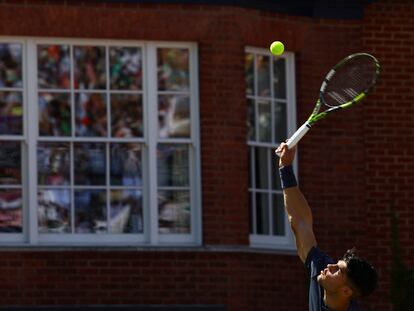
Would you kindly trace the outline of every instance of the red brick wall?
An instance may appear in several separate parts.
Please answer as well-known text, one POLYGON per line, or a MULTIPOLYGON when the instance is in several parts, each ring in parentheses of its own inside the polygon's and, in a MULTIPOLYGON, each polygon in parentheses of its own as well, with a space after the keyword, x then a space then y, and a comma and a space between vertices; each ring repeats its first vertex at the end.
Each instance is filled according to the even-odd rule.
MULTIPOLYGON (((311 111, 322 79, 331 66, 347 54, 363 50, 377 55, 383 64, 384 72, 377 90, 359 107, 333 116, 317 125, 300 144, 299 165, 301 186, 314 210, 315 230, 320 245, 335 257, 340 256, 349 247, 356 246, 379 267, 381 277, 380 288, 368 302, 371 310, 391 310, 389 299, 391 254, 390 249, 390 204, 394 202, 400 222, 403 257, 407 264, 414 265, 411 223, 414 217, 412 192, 414 177, 413 138, 413 96, 410 92, 413 76, 413 6, 379 2, 368 6, 363 21, 347 21, 291 17, 273 13, 224 6, 111 4, 100 2, 28 0, 24 1, 0 1, 0 35, 110 39, 192 41, 199 43, 199 60, 203 219, 203 239, 205 245, 248 245, 247 161, 245 137, 244 46, 266 47, 276 39, 284 41, 288 51, 296 52, 298 123, 302 123, 311 111)), ((52 304, 226 304, 229 311, 292 310, 307 310, 307 294, 305 274, 297 257, 267 253, 240 251, 218 251, 207 248, 194 251, 166 250, 67 250, 0 250, 1 305, 52 304)))

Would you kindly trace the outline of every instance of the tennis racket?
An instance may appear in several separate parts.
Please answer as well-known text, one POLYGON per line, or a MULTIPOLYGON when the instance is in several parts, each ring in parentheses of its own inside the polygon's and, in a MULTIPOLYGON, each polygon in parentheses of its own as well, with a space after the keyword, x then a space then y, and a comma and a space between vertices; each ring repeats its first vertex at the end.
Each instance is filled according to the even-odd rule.
MULTIPOLYGON (((312 113, 305 123, 287 140, 287 146, 289 149, 293 148, 315 123, 324 118, 332 112, 350 108, 355 104, 361 102, 376 84, 381 71, 381 66, 377 59, 372 55, 365 53, 357 53, 348 56, 342 60, 331 69, 326 76, 320 88, 319 97, 312 113), (319 112, 323 103, 327 108, 325 111, 319 112)), ((276 154, 280 157, 280 152, 276 154)))

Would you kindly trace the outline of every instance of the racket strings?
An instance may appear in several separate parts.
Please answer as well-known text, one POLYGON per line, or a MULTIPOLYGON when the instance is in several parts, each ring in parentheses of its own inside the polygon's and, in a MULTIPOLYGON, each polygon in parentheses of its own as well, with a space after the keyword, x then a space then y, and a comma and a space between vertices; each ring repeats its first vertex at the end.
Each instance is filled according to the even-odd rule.
POLYGON ((323 102, 328 106, 333 107, 338 106, 351 101, 362 93, 367 91, 375 82, 377 75, 376 65, 373 59, 368 56, 358 56, 350 59, 335 69, 335 72, 327 82, 326 88, 323 93, 323 102))

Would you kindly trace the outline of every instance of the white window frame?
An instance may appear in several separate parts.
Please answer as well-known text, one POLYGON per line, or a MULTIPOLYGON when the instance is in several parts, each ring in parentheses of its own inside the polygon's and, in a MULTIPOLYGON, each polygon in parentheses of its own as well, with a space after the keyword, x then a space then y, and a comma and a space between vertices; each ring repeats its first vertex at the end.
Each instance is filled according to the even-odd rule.
MULTIPOLYGON (((22 155, 23 219, 23 233, 0 233, 0 246, 13 245, 92 246, 123 246, 127 245, 136 246, 197 246, 202 244, 201 189, 201 167, 199 125, 198 44, 193 42, 177 42, 86 39, 11 37, 0 37, 0 43, 20 43, 23 47, 23 66, 22 70, 23 86, 24 131, 22 136, 1 136, 2 140, 24 141, 22 155), (37 165, 38 119, 37 58, 37 44, 67 44, 71 46, 89 45, 94 46, 105 46, 140 47, 142 51, 143 71, 143 109, 144 137, 132 140, 143 145, 143 178, 147 181, 143 185, 143 212, 144 234, 82 234, 76 233, 64 234, 38 233, 37 206, 37 165), (191 221, 190 234, 158 234, 157 163, 155 155, 158 142, 179 143, 186 143, 189 148, 189 162, 191 221), (157 48, 186 48, 189 52, 189 85, 191 133, 191 138, 167 139, 158 138, 158 123, 150 120, 158 120, 157 109, 157 48)), ((75 88, 71 88, 67 91, 73 96, 75 88)), ((81 141, 71 136, 72 142, 81 141)), ((103 92, 110 95, 107 87, 103 92)), ((71 64, 71 75, 73 75, 73 64, 71 64)), ((110 139, 103 139, 107 143, 110 139)), ((107 68, 107 81, 109 76, 107 68)), ((88 142, 95 139, 87 139, 88 142)))
MULTIPOLYGON (((296 108, 295 55, 291 52, 286 52, 278 57, 286 60, 286 100, 279 100, 277 101, 286 102, 287 124, 287 132, 288 136, 292 135, 296 129, 296 108)), ((270 234, 266 235, 249 233, 250 246, 254 248, 259 248, 274 249, 286 251, 292 251, 296 249, 293 233, 292 233, 286 213, 284 219, 285 232, 285 236, 275 236, 270 234)), ((249 46, 245 47, 245 53, 251 53, 257 55, 262 55, 271 57, 272 59, 276 59, 276 57, 272 55, 268 49, 249 46)), ((254 141, 249 140, 247 143, 248 145, 248 152, 252 152, 250 147, 263 147, 273 149, 277 148, 277 144, 254 141)), ((247 98, 257 99, 258 98, 274 100, 273 87, 271 87, 271 96, 264 98, 256 96, 251 96, 246 94, 247 98)), ((249 200, 249 212, 253 225, 255 222, 255 213, 252 212, 252 204, 249 200)), ((269 228, 272 228, 272 209, 269 209, 269 228)), ((271 193, 276 194, 283 194, 282 190, 271 190, 271 193)), ((294 168, 297 174, 297 156, 294 163, 294 168)), ((270 80, 273 81, 273 70, 271 70, 270 80)), ((274 157, 270 161, 278 161, 274 157)), ((249 192, 256 189, 249 188, 249 192)), ((256 133, 258 125, 256 121, 256 133)), ((267 167, 271 167, 271 163, 269 163, 267 167)), ((278 172, 272 172, 272 174, 278 174, 278 172)), ((257 72, 254 72, 255 76, 257 77, 257 72)), ((256 82, 256 90, 257 88, 257 80, 256 82)), ((257 104, 255 104, 256 108, 257 110, 257 104)))

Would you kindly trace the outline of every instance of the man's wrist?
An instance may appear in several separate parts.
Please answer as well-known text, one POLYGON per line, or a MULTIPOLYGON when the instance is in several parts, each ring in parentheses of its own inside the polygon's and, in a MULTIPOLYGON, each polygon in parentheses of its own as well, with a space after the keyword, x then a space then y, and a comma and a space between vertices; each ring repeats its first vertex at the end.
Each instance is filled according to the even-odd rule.
POLYGON ((293 170, 293 166, 292 165, 289 165, 285 166, 280 166, 279 168, 279 172, 281 183, 281 188, 284 189, 294 187, 298 186, 297 185, 297 181, 293 170))

